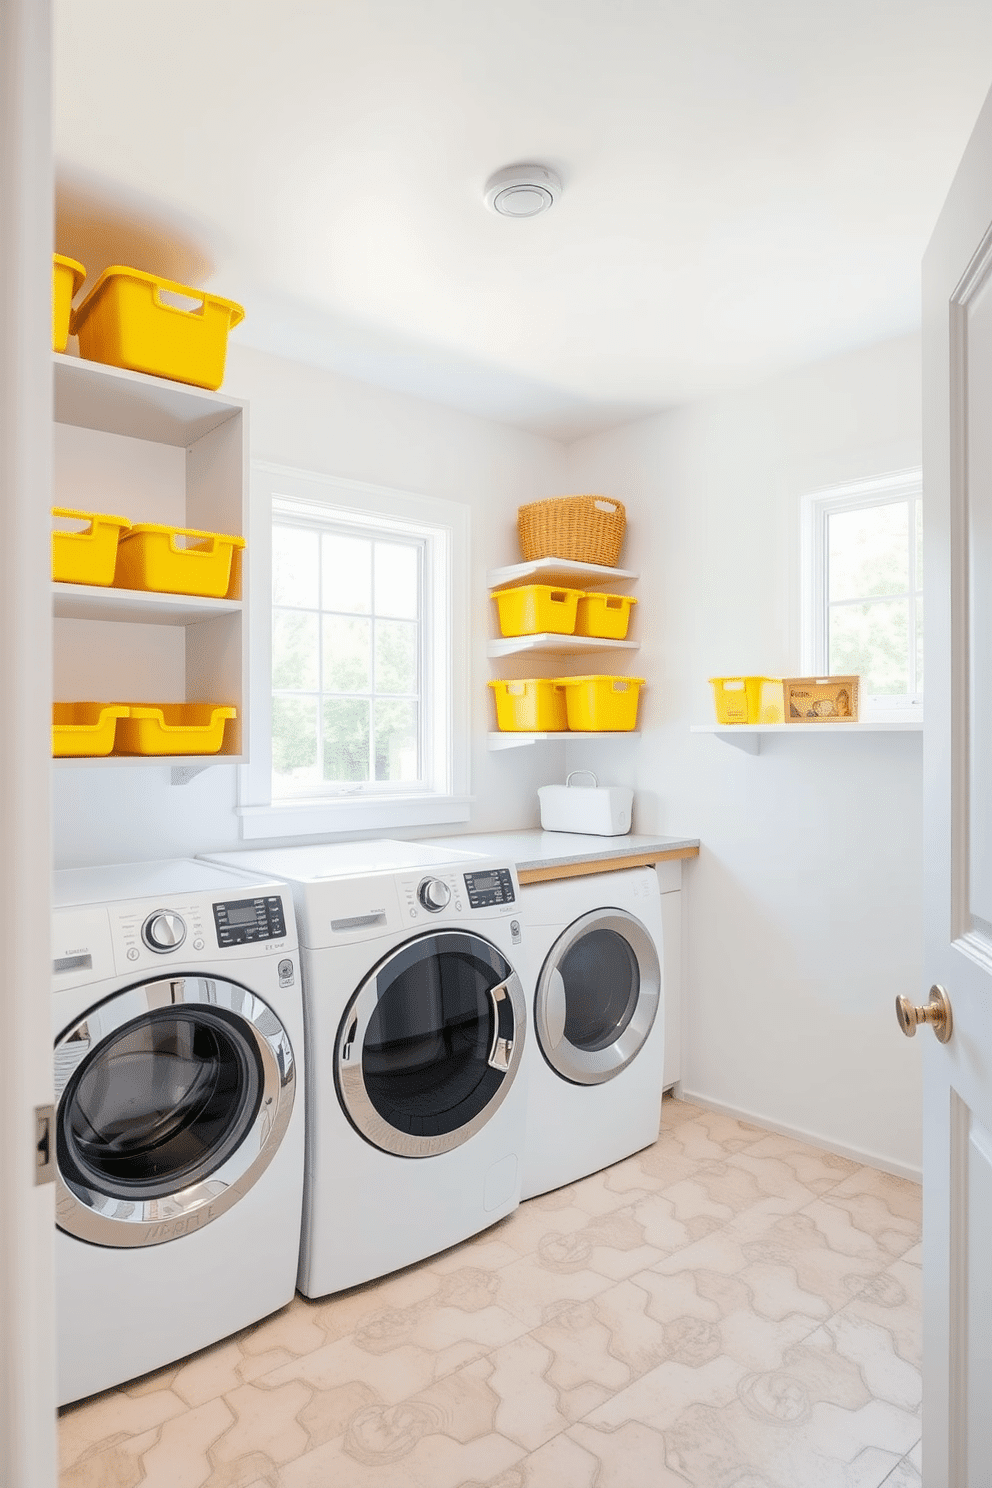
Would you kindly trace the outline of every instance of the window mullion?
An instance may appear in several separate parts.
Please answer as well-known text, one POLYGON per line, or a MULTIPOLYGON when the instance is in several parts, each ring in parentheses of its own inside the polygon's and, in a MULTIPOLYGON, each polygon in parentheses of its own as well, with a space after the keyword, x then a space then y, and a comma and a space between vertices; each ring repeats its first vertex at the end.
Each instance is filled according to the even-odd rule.
POLYGON ((323 536, 318 530, 315 534, 317 544, 318 556, 317 574, 318 580, 317 649, 317 779, 322 782, 324 778, 324 706, 323 605, 324 592, 323 577, 323 536))
POLYGON ((368 723, 369 753, 368 780, 371 785, 376 780, 375 729, 377 686, 376 655, 377 611, 376 551, 377 545, 373 540, 372 547, 371 572, 370 654, 369 659, 371 693, 370 698, 368 723))

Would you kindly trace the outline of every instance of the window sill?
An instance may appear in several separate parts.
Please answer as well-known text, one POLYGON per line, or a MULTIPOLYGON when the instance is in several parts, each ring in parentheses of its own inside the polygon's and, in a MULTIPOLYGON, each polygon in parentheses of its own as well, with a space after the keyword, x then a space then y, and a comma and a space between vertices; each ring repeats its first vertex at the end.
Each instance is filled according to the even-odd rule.
POLYGON ((273 804, 237 807, 241 838, 247 840, 324 835, 368 830, 387 831, 410 827, 428 827, 470 820, 471 797, 428 796, 355 799, 328 801, 287 801, 273 804))

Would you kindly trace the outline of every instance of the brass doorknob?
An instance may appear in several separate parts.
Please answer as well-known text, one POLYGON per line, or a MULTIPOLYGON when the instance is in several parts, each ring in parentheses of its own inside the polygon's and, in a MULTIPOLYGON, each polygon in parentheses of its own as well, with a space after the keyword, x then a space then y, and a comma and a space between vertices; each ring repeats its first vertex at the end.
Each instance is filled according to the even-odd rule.
POLYGON ((930 990, 929 1005, 922 1007, 916 1006, 905 996, 896 997, 897 1018, 902 1032, 908 1037, 913 1037, 919 1024, 931 1024, 938 1040, 945 1044, 951 1038, 953 1022, 950 1000, 944 988, 935 984, 930 990))

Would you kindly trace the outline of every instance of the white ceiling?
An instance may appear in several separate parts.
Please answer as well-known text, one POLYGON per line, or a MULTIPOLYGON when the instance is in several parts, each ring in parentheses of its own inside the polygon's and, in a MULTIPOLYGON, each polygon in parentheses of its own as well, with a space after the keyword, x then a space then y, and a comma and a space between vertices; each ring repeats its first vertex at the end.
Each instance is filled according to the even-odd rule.
POLYGON ((246 304, 239 340, 564 438, 918 327, 919 259, 992 78, 992 4, 987 0, 285 0, 60 0, 56 7, 57 245, 95 272, 121 261, 215 289, 246 304), (559 205, 535 221, 502 220, 483 207, 483 184, 495 168, 532 159, 553 166, 565 182, 559 205))

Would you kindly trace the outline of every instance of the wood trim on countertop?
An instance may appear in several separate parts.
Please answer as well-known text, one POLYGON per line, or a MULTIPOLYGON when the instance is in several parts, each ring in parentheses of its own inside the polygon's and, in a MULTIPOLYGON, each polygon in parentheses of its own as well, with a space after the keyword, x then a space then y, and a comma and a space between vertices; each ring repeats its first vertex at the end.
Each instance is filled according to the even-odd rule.
POLYGON ((662 861, 699 857, 699 847, 688 847, 674 850, 664 850, 544 867, 518 869, 518 881, 522 885, 565 879, 573 877, 653 865, 662 861))

